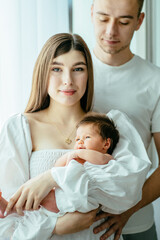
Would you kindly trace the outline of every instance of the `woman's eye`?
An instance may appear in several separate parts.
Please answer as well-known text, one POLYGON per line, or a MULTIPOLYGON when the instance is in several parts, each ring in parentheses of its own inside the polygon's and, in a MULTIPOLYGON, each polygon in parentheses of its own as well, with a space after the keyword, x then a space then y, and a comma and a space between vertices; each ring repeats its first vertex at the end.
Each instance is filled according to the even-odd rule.
POLYGON ((83 68, 79 67, 80 68, 75 68, 74 70, 75 72, 79 71, 83 71, 83 68))
POLYGON ((53 68, 52 71, 56 72, 60 72, 62 70, 59 68, 53 68))

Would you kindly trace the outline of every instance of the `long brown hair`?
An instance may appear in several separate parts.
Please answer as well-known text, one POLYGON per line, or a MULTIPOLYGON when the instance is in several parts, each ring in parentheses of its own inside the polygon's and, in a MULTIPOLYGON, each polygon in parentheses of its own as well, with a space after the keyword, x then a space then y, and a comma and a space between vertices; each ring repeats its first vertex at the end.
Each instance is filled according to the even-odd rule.
POLYGON ((66 53, 73 49, 81 52, 85 58, 87 66, 88 74, 88 79, 85 93, 84 94, 80 101, 83 112, 87 112, 91 109, 93 96, 93 68, 91 56, 89 49, 84 41, 79 35, 75 34, 64 33, 60 33, 55 35, 48 39, 48 40, 43 47, 36 61, 33 73, 32 83, 32 87, 30 96, 25 112, 34 112, 42 110, 48 107, 50 103, 50 98, 48 94, 48 86, 49 76, 51 69, 51 64, 54 58, 66 53))

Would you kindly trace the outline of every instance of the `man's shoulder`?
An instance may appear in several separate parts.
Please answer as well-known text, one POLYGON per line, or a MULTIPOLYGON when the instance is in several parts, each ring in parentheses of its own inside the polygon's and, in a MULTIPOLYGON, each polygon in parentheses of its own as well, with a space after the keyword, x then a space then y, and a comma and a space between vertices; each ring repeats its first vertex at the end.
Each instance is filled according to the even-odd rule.
POLYGON ((148 60, 147 59, 143 59, 143 58, 137 55, 135 55, 135 59, 134 63, 135 62, 137 66, 144 68, 144 69, 149 71, 154 72, 155 75, 157 73, 160 74, 160 67, 159 67, 152 63, 148 60))

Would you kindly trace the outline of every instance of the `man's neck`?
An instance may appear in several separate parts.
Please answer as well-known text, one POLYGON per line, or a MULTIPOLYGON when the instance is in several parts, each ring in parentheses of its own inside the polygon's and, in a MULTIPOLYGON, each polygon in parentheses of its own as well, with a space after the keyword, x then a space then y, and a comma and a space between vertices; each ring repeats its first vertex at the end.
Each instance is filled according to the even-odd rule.
POLYGON ((94 51, 94 53, 97 58, 102 62, 108 65, 114 66, 118 66, 122 65, 126 63, 132 59, 134 55, 129 49, 125 49, 122 51, 118 53, 112 54, 107 53, 102 50, 103 49, 97 49, 95 46, 94 51))

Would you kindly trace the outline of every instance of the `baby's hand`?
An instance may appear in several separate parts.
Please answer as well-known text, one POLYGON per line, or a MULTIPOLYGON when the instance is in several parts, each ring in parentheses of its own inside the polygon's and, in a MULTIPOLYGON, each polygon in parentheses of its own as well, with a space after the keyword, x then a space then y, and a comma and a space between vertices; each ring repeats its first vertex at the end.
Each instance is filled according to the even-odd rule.
POLYGON ((78 155, 79 150, 74 150, 76 151, 70 151, 72 152, 68 153, 66 164, 67 165, 68 165, 70 161, 74 159, 75 160, 78 162, 83 165, 85 161, 84 159, 81 159, 78 155))
POLYGON ((68 165, 70 161, 77 158, 77 155, 75 150, 73 151, 72 151, 68 153, 67 152, 67 156, 66 167, 68 165))

